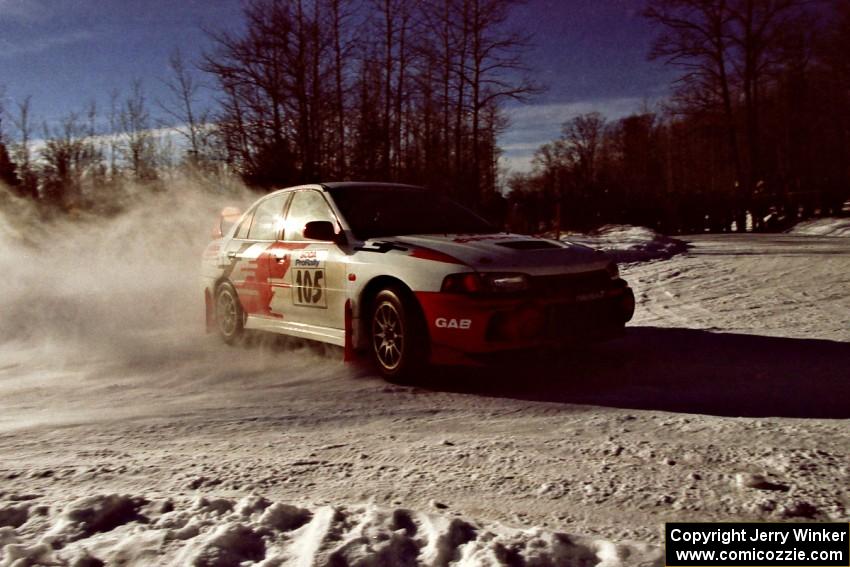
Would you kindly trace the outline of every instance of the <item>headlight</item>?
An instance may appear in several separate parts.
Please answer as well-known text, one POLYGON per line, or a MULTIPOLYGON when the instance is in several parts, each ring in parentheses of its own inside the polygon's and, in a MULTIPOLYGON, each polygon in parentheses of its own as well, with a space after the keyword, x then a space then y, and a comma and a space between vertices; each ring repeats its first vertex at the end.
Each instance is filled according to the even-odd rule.
POLYGON ((516 293, 528 290, 530 286, 528 276, 524 274, 484 274, 485 288, 489 291, 497 293, 516 293))
POLYGON ((528 275, 513 273, 487 273, 483 274, 473 273, 460 273, 446 276, 443 282, 441 291, 448 293, 468 293, 472 294, 481 293, 517 293, 529 290, 530 282, 528 275))
POLYGON ((606 269, 611 279, 618 279, 620 274, 619 273, 618 265, 613 261, 608 264, 606 269))

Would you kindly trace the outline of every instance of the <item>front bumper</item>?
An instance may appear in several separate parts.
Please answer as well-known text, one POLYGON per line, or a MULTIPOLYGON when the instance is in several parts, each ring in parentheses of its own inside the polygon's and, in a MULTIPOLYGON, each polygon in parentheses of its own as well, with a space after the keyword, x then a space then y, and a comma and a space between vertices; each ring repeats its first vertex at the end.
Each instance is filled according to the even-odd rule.
POLYGON ((616 280, 603 289, 565 294, 503 298, 499 297, 480 297, 443 293, 416 293, 426 320, 431 341, 432 363, 455 363, 468 362, 479 355, 603 339, 620 334, 625 324, 633 315, 635 303, 633 293, 624 280, 616 280))

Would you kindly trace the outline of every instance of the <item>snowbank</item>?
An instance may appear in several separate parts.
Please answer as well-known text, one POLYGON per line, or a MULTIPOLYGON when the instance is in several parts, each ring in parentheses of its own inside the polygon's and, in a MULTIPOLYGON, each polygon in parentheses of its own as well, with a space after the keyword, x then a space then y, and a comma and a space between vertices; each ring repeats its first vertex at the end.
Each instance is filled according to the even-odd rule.
POLYGON ((850 218, 823 218, 814 220, 806 221, 800 223, 791 228, 788 232, 793 234, 821 236, 850 237, 850 218))
POLYGON ((627 263, 669 258, 676 254, 683 252, 687 249, 687 244, 683 241, 660 234, 649 228, 624 225, 606 225, 589 234, 572 233, 562 236, 562 240, 581 244, 602 250, 610 254, 618 262, 627 263))
POLYGON ((37 564, 60 565, 191 565, 199 567, 217 567, 301 565, 371 566, 516 565, 561 566, 595 565, 605 567, 624 565, 661 565, 661 552, 656 546, 632 543, 616 544, 606 540, 558 533, 536 528, 521 530, 497 525, 482 525, 462 518, 417 512, 405 509, 382 509, 370 504, 357 507, 322 506, 311 509, 270 501, 256 494, 239 500, 207 497, 158 498, 111 494, 86 497, 60 505, 46 505, 35 495, 6 495, 0 510, 16 509, 0 527, 0 567, 37 564))

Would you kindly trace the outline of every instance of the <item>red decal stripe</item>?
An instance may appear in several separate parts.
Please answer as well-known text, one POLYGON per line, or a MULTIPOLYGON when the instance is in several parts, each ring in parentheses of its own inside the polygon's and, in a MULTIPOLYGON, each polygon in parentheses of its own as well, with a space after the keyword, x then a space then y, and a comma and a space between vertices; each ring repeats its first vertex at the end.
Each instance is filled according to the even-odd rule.
POLYGON ((282 318, 282 315, 272 313, 270 304, 272 299, 272 289, 269 279, 274 278, 283 279, 291 266, 291 255, 287 254, 282 262, 278 262, 272 250, 297 250, 306 248, 310 244, 302 243, 291 243, 276 241, 267 248, 257 259, 258 266, 256 271, 257 281, 263 284, 259 289, 258 307, 263 315, 282 318))
POLYGON ((422 247, 416 247, 410 254, 410 256, 417 258, 447 263, 458 264, 463 264, 465 263, 445 253, 422 247))

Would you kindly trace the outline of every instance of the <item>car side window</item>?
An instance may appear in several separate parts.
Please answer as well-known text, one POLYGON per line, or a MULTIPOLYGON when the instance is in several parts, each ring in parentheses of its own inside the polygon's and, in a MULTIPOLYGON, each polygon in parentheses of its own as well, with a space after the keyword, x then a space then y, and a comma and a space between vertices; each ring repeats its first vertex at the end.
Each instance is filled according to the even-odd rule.
POLYGON ((239 239, 244 239, 248 237, 248 233, 255 211, 251 209, 245 216, 245 217, 237 229, 234 234, 234 238, 239 239))
POLYGON ((259 204, 254 214, 252 223, 248 233, 248 238, 252 240, 276 240, 280 238, 280 233, 283 227, 283 211, 285 202, 288 195, 284 193, 267 199, 259 204))
POLYGON ((319 192, 310 190, 296 192, 293 196, 286 222, 285 241, 297 241, 304 240, 303 231, 306 224, 313 221, 329 221, 337 225, 336 218, 323 196, 319 192))

